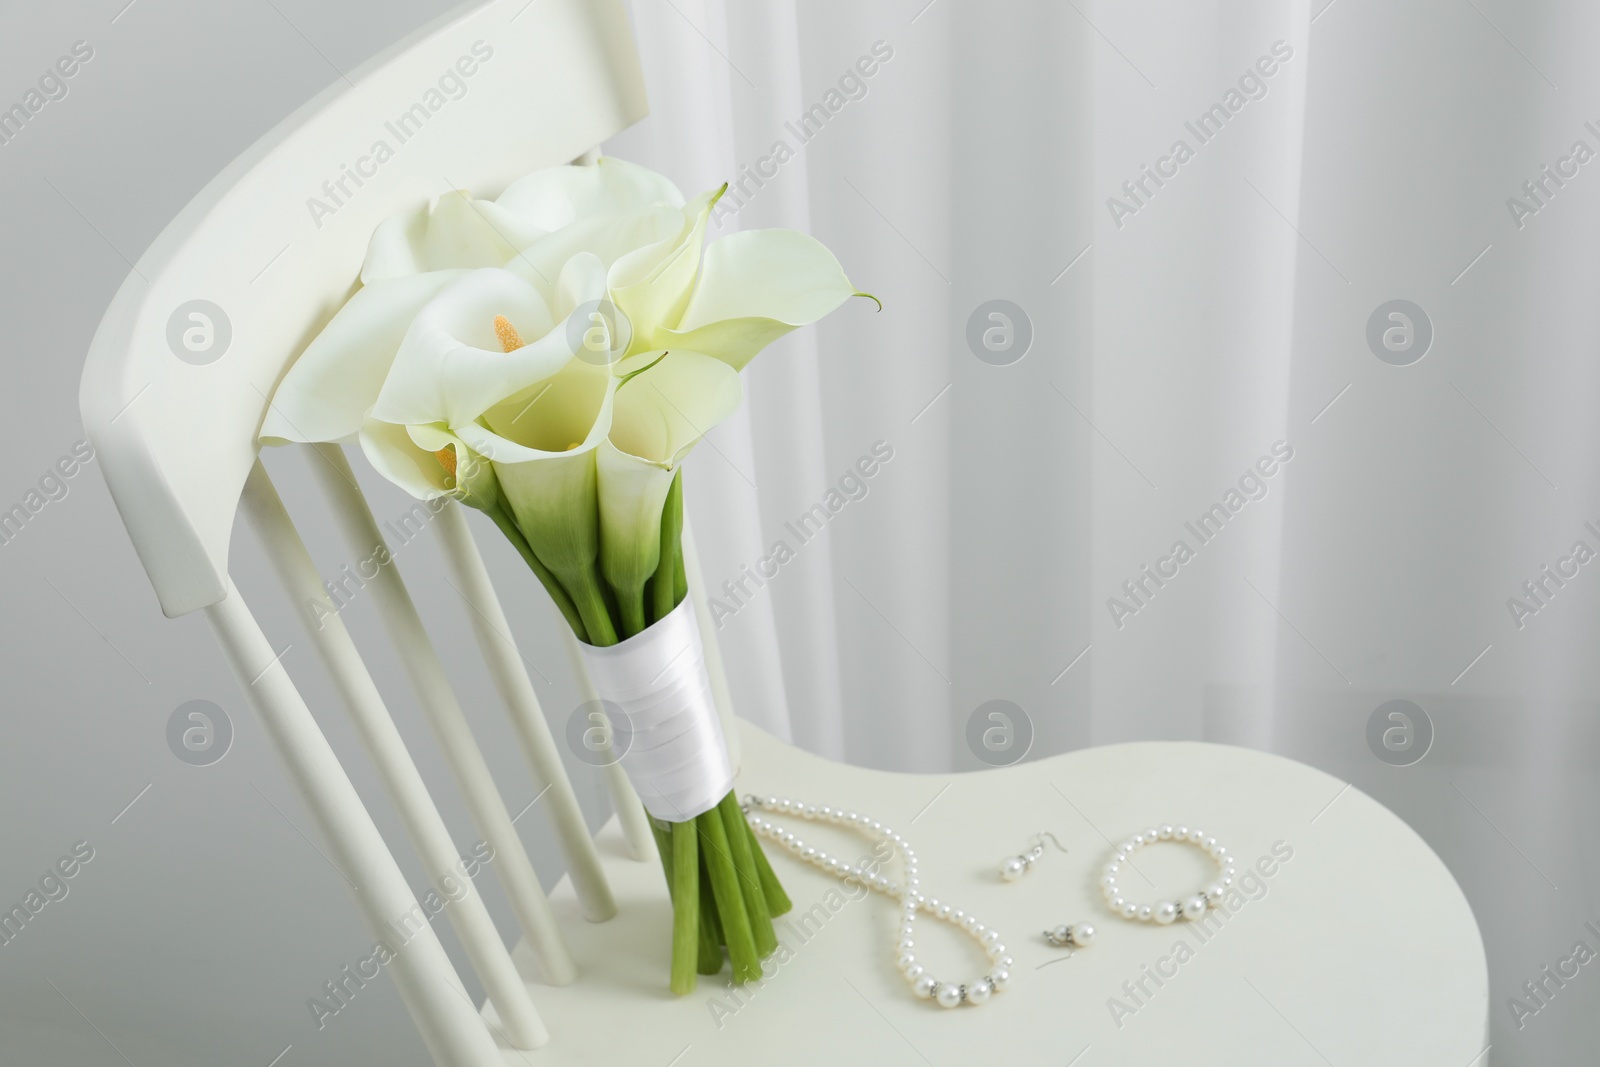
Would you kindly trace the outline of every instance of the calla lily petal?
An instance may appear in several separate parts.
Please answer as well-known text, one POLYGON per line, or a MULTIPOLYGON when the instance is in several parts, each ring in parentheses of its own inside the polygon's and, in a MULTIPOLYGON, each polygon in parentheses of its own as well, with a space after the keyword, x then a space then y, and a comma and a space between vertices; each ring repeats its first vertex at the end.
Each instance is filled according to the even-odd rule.
POLYGON ((608 439, 596 451, 602 574, 623 603, 638 605, 634 610, 642 613, 644 585, 659 567, 662 510, 677 468, 650 462, 626 453, 608 439))
POLYGON ((379 473, 418 499, 429 500, 455 495, 453 481, 433 449, 417 444, 405 426, 368 419, 359 431, 359 442, 365 455, 379 473))
MULTIPOLYGON (((743 388, 739 374, 722 361, 698 352, 672 351, 617 390, 609 439, 619 450, 647 462, 667 466, 681 462, 706 433, 735 412, 742 400, 743 388)), ((624 375, 661 357, 662 353, 645 353, 620 362, 617 369, 624 375)))
MULTIPOLYGON (((374 418, 409 425, 441 422, 455 428, 472 421, 491 406, 554 374, 571 356, 571 342, 539 292, 517 276, 495 267, 471 272, 439 293, 415 315, 373 409, 374 418), (534 340, 507 353, 496 325, 497 317, 505 319, 520 338, 534 340)), ((574 278, 590 277, 592 286, 595 271, 576 269, 574 278)))
POLYGON ((615 639, 596 571, 600 537, 596 497, 595 452, 610 428, 617 381, 608 367, 573 359, 556 376, 538 385, 531 398, 514 397, 486 412, 482 423, 468 423, 455 431, 469 448, 493 462, 503 499, 532 550, 569 593, 583 619, 592 643, 609 643, 615 639))
POLYGON ((680 346, 717 357, 738 371, 769 343, 796 328, 819 320, 857 292, 834 255, 818 241, 798 231, 772 229, 736 233, 715 241, 707 249, 699 278, 679 323, 654 335, 660 346, 680 346))
POLYGON ((546 168, 518 179, 496 201, 503 208, 518 215, 524 222, 547 231, 553 231, 594 216, 616 215, 659 204, 681 209, 685 201, 680 191, 665 177, 646 168, 614 158, 603 157, 592 165, 571 165, 546 168))
POLYGON ((736 411, 742 399, 742 383, 737 372, 723 362, 696 352, 672 352, 665 354, 647 353, 624 360, 617 369, 625 374, 641 365, 650 367, 617 388, 610 434, 597 453, 601 556, 601 571, 624 604, 643 595, 644 584, 659 565, 663 505, 679 464, 705 433, 736 411))
POLYGON ((630 353, 666 347, 655 341, 657 331, 677 326, 689 300, 699 268, 704 231, 712 207, 726 190, 725 186, 698 197, 683 210, 683 223, 677 235, 625 255, 612 265, 608 278, 612 300, 631 322, 633 341, 630 353))
POLYGON ((677 237, 683 231, 683 208, 660 204, 637 211, 615 216, 597 216, 581 220, 536 240, 508 260, 504 268, 530 282, 553 302, 554 285, 564 264, 580 253, 594 254, 607 269, 623 256, 638 249, 677 237))
POLYGON ((345 440, 356 434, 379 395, 408 328, 420 309, 451 283, 462 278, 467 271, 442 271, 377 282, 358 290, 296 360, 277 387, 259 435, 265 440, 308 442, 345 440))
POLYGON ((362 282, 369 285, 376 281, 443 269, 468 269, 502 265, 517 249, 533 242, 545 231, 493 201, 477 201, 467 192, 457 190, 443 195, 428 207, 384 220, 373 234, 361 274, 362 282))
POLYGON ((411 426, 406 428, 412 442, 435 459, 448 476, 447 483, 462 502, 480 510, 491 511, 499 507, 501 496, 497 476, 490 462, 466 445, 457 435, 441 424, 411 426))

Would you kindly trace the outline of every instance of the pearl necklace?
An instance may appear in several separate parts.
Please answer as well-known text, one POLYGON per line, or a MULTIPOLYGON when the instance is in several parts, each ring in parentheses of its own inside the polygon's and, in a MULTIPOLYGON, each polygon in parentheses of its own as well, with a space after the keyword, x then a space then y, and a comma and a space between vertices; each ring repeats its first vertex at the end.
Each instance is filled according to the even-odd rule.
POLYGON ((1119 844, 1101 879, 1101 887, 1109 908, 1125 919, 1169 924, 1179 918, 1191 921, 1201 918, 1209 908, 1217 907, 1233 882, 1235 875, 1234 859, 1215 837, 1206 834, 1203 830, 1169 824, 1148 829, 1119 844), (1151 843, 1167 841, 1190 844, 1201 848, 1217 863, 1220 873, 1219 879, 1200 892, 1181 899, 1141 905, 1128 900, 1120 890, 1117 877, 1122 864, 1135 851, 1151 843))
POLYGON ((896 940, 897 969, 911 984, 915 995, 951 1009, 962 1004, 979 1005, 1009 985, 1012 962, 998 933, 965 912, 920 892, 916 855, 902 835, 863 814, 781 798, 746 795, 744 808, 753 831, 775 841, 802 859, 841 878, 852 879, 902 902, 902 923, 896 940), (888 843, 901 854, 904 871, 904 885, 807 845, 797 836, 751 809, 843 825, 888 843), (921 911, 948 922, 974 938, 994 966, 978 980, 964 984, 942 982, 928 973, 915 954, 915 923, 921 911))

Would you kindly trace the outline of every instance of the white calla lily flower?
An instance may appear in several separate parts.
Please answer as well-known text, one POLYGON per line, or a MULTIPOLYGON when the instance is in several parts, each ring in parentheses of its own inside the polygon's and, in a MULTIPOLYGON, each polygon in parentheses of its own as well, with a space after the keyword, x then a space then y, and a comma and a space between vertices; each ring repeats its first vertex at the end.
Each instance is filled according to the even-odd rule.
POLYGON ((596 567, 600 541, 594 452, 609 432, 617 380, 608 367, 570 358, 558 372, 487 409, 479 420, 454 428, 466 447, 491 461, 499 482, 501 497, 529 545, 576 603, 592 644, 615 642, 596 567))
POLYGON ((604 296, 604 271, 597 258, 582 253, 569 260, 561 274, 556 309, 550 306, 536 288, 512 273, 495 267, 473 271, 451 283, 417 313, 403 340, 372 411, 375 418, 408 426, 438 422, 454 428, 470 423, 494 405, 555 374, 571 358, 582 331, 568 329, 565 320, 575 307, 604 296))
POLYGON ((610 432, 597 451, 601 570, 616 595, 625 623, 642 630, 644 585, 660 565, 663 505, 682 461, 708 431, 737 411, 744 391, 738 374, 725 363, 696 352, 645 353, 625 360, 617 367, 624 376, 615 396, 610 432))
POLYGON ((499 507, 500 492, 492 466, 487 460, 466 446, 460 438, 442 425, 408 427, 369 419, 360 431, 359 442, 365 455, 377 471, 419 500, 432 500, 447 496, 485 511, 499 507))
POLYGON ((612 264, 607 278, 611 299, 630 322, 633 340, 629 354, 662 349, 664 345, 655 342, 656 331, 677 325, 689 300, 699 268, 705 227, 713 206, 726 190, 725 186, 703 194, 683 209, 679 231, 671 237, 628 253, 612 264))

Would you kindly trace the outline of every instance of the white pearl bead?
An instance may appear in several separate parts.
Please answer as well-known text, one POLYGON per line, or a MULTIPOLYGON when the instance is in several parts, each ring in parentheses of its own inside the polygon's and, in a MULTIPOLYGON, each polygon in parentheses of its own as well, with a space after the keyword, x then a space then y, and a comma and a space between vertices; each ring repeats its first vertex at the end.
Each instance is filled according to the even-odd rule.
POLYGON ((1013 967, 1014 963, 1012 956, 1006 955, 994 961, 997 967, 1008 971, 1013 967))
POLYGON ((1120 912, 1127 902, 1125 898, 1120 895, 1111 898, 1108 902, 1110 908, 1114 911, 1120 912))
POLYGON ((902 972, 906 978, 914 983, 920 979, 925 973, 925 968, 919 964, 915 964, 902 972))
POLYGON ((813 847, 808 847, 803 849, 802 854, 803 858, 809 861, 813 861, 817 858, 818 854, 817 850, 813 847))
POLYGON ((1168 823, 1160 827, 1158 831, 1159 840, 1166 841, 1171 840, 1174 834, 1174 827, 1168 823))
POLYGON ((1202 848, 1208 852, 1212 852, 1218 845, 1216 837, 1206 836, 1200 843, 1202 848))
POLYGON ((910 953, 914 951, 915 946, 914 939, 909 937, 902 937, 896 944, 897 950, 902 953, 910 953))
POLYGON ((1124 901, 1120 909, 1121 916, 1125 919, 1136 919, 1138 912, 1138 905, 1130 901, 1124 901))
POLYGON ((1199 895, 1195 895, 1186 899, 1183 904, 1182 911, 1183 918, 1190 921, 1195 920, 1203 916, 1207 908, 1206 897, 1199 895))
POLYGON ((1022 857, 1017 856, 1006 860, 1001 869, 1001 875, 1005 881, 1015 881, 1026 871, 1026 865, 1022 857))
POLYGON ((1187 840, 1189 832, 1189 828, 1185 825, 1175 826, 1173 833, 1173 840, 1178 841, 1183 841, 1187 840))
POLYGON ((1160 839, 1160 831, 1158 827, 1150 827, 1143 832, 1147 843, 1152 843, 1160 839))
POLYGON ((1093 939, 1096 932, 1095 927, 1086 923, 1081 923, 1073 926, 1071 932, 1071 939, 1073 944, 1080 947, 1087 946, 1093 939))
POLYGON ((975 932, 979 924, 975 916, 969 914, 961 920, 961 924, 962 928, 970 932, 975 932))
POLYGON ((1137 918, 1141 921, 1147 922, 1152 920, 1153 916, 1153 907, 1147 904, 1138 906, 1137 911, 1137 918))
POLYGON ((1008 986, 1010 979, 1010 974, 1008 970, 1003 968, 996 968, 987 975, 987 980, 995 992, 1004 990, 1008 986))
POLYGON ((1205 832, 1197 828, 1191 828, 1187 836, 1187 840, 1191 843, 1199 843, 1205 839, 1205 832))
POLYGON ((1216 882, 1208 885, 1204 888, 1203 893, 1210 901, 1216 901, 1225 895, 1225 888, 1216 882))
POLYGON ((988 1000, 992 991, 987 979, 981 979, 967 988, 966 995, 967 1001, 974 1005, 980 1005, 988 1000))
POLYGON ((933 976, 925 973, 914 980, 913 991, 917 997, 925 999, 933 995, 933 991, 939 984, 933 976))
POLYGON ((979 937, 980 942, 985 945, 992 945, 998 943, 1000 936, 998 931, 992 930, 985 930, 979 937))
POLYGON ((897 959, 896 967, 903 972, 917 963, 915 955, 909 952, 901 954, 897 959))
POLYGON ((1001 943, 997 941, 985 946, 985 950, 992 960, 997 960, 1006 955, 1006 947, 1001 943))
POLYGON ((941 904, 935 909, 938 917, 943 920, 948 920, 952 914, 953 910, 951 906, 947 904, 941 904))
POLYGON ((940 1006, 946 1008, 953 1008, 958 1006, 962 999, 960 987, 950 983, 945 983, 940 985, 936 994, 936 999, 940 1006))
POLYGON ((966 914, 962 909, 957 908, 952 910, 949 919, 954 925, 965 926, 966 914))
POLYGON ((1170 901, 1162 901, 1154 910, 1153 914, 1156 922, 1163 925, 1172 923, 1178 917, 1179 909, 1177 905, 1170 901))

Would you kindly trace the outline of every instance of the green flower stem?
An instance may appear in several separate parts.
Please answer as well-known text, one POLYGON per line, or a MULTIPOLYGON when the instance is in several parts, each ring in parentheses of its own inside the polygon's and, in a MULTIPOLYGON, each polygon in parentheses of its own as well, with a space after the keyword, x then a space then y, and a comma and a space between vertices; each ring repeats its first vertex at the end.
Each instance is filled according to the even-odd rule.
POLYGON ((746 832, 749 837, 752 855, 770 916, 780 916, 792 910, 792 904, 765 855, 759 840, 745 822, 746 832))
POLYGON ((739 880, 739 885, 758 955, 763 958, 776 950, 777 942, 763 889, 752 853, 751 837, 747 822, 734 792, 730 791, 718 805, 733 861, 739 880))
POLYGON ((597 570, 592 563, 586 567, 563 577, 563 585, 567 587, 588 635, 587 643, 594 646, 609 646, 617 643, 618 637, 597 570))
POLYGON ((684 558, 681 539, 674 552, 673 593, 674 604, 682 601, 688 591, 684 558))
POLYGON ((663 505, 661 527, 661 547, 657 571, 651 584, 652 606, 652 621, 658 621, 667 616, 681 601, 682 595, 677 589, 676 569, 681 559, 682 497, 682 468, 675 473, 663 505))
POLYGON ((699 923, 698 970, 700 974, 713 975, 720 973, 723 963, 722 938, 704 855, 702 850, 699 857, 700 872, 699 887, 699 923))
POLYGON ((539 559, 513 520, 502 506, 498 504, 491 508, 483 509, 518 551, 546 589, 552 600, 580 641, 588 642, 587 628, 572 598, 550 569, 539 559))
POLYGON ((700 932, 699 866, 696 826, 691 822, 671 824, 673 926, 670 988, 675 994, 683 995, 694 991, 700 956, 700 932))
POLYGON ((643 586, 637 589, 621 589, 613 587, 620 621, 619 635, 623 640, 633 636, 646 629, 645 599, 643 586))
POLYGON ((751 928, 723 821, 719 809, 713 809, 698 816, 695 821, 702 838, 702 853, 707 861, 714 901, 732 965, 733 979, 737 984, 760 978, 760 960, 751 928))

